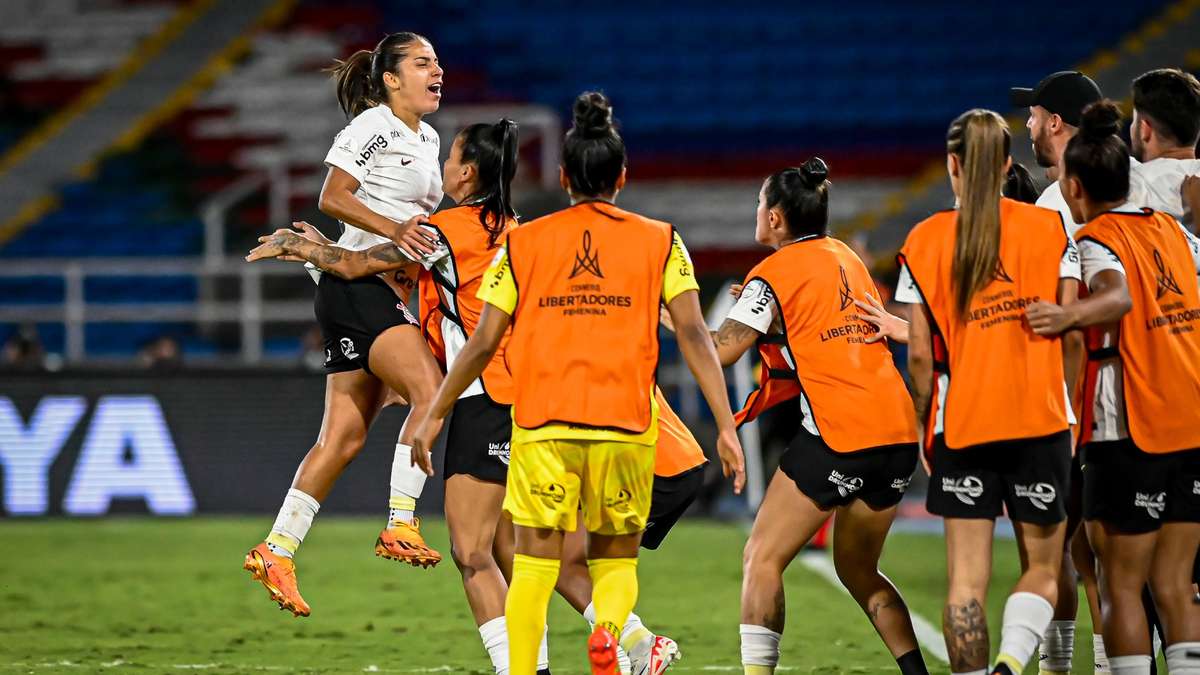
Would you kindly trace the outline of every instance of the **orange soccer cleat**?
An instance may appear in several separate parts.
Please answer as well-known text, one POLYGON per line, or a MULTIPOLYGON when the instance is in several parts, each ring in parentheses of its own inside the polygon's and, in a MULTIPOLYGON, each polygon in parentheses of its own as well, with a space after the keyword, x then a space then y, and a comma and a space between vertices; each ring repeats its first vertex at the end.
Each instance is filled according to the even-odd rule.
POLYGON ((378 537, 375 548, 375 554, 380 557, 410 564, 415 567, 427 568, 438 565, 442 558, 440 554, 427 546, 419 530, 419 519, 414 519, 413 524, 397 523, 383 530, 378 537))
POLYGON ((297 617, 310 615, 310 607, 299 594, 294 561, 288 558, 272 553, 265 542, 250 550, 246 555, 243 568, 251 572, 252 577, 266 588, 272 600, 278 603, 281 610, 291 611, 297 617))
POLYGON ((588 656, 591 666, 591 675, 620 675, 617 651, 617 641, 611 632, 601 626, 596 626, 588 641, 588 656))

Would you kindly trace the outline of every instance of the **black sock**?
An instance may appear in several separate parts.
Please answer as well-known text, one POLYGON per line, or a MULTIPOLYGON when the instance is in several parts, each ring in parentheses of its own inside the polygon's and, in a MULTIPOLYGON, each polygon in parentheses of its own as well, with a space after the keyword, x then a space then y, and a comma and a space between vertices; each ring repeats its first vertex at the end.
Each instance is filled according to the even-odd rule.
POLYGON ((902 675, 929 675, 919 647, 897 658, 897 662, 899 666, 902 675))

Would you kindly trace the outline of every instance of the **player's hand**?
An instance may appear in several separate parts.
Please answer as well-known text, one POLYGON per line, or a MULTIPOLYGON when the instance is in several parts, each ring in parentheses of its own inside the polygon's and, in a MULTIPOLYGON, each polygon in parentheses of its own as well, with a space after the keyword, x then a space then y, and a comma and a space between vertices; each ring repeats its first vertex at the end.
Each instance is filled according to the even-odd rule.
POLYGON ((932 476, 932 470, 930 462, 924 447, 921 447, 919 451, 920 462, 927 476, 932 476))
POLYGON ((730 287, 729 292, 731 296, 735 299, 740 299, 742 292, 744 288, 744 284, 733 283, 730 287))
POLYGON ((258 238, 260 245, 250 251, 244 260, 251 262, 258 260, 287 257, 289 252, 287 247, 290 240, 300 236, 295 232, 285 228, 281 228, 270 234, 258 238))
POLYGON ((660 323, 663 327, 672 332, 676 332, 673 321, 668 309, 665 305, 660 305, 660 323))
POLYGON ((438 435, 444 423, 444 418, 437 418, 427 414, 418 421, 418 423, 412 446, 412 465, 419 467, 427 476, 434 476, 434 471, 432 460, 432 449, 438 435))
POLYGON ((336 243, 321 233, 316 227, 305 221, 296 221, 291 224, 294 229, 299 231, 299 235, 309 240, 321 245, 332 245, 336 243))
POLYGON ((438 242, 437 238, 422 227, 430 222, 426 215, 422 214, 413 217, 406 221, 398 224, 392 240, 412 261, 418 261, 426 255, 432 253, 436 250, 438 242))
POLYGON ((1043 301, 1038 301, 1029 305, 1026 309, 1026 316, 1030 326, 1035 334, 1046 336, 1058 335, 1067 330, 1073 325, 1074 321, 1068 309, 1060 305, 1043 301))
POLYGON ((855 298, 854 303, 862 313, 852 314, 850 318, 872 324, 879 330, 865 339, 865 343, 874 343, 889 337, 897 342, 907 344, 909 336, 909 322, 889 313, 872 295, 867 295, 867 304, 855 298))
POLYGON ((735 494, 740 494, 745 484, 745 463, 743 453, 736 429, 731 428, 724 431, 719 432, 717 440, 717 451, 721 461, 723 473, 726 477, 733 476, 734 490, 735 494))

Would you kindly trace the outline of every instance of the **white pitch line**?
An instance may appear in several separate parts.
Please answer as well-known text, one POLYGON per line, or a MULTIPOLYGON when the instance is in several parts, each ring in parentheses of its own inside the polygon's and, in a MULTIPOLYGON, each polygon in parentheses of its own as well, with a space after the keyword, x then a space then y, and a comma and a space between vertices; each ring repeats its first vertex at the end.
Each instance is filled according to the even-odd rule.
MULTIPOLYGON (((943 663, 949 663, 948 655, 942 632, 921 616, 909 608, 911 618, 918 643, 943 663)), ((843 586, 837 575, 834 565, 828 554, 818 551, 803 552, 799 557, 801 564, 817 574, 834 586, 844 590, 843 586)))

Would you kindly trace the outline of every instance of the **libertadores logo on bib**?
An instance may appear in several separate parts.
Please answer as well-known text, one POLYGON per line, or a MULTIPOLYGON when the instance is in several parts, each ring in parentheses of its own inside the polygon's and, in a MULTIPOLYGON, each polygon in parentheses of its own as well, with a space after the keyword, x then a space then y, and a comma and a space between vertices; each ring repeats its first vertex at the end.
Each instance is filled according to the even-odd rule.
POLYGON ((849 284, 847 274, 844 266, 839 266, 841 285, 839 289, 839 311, 845 311, 854 304, 854 296, 849 284))
POLYGON ((1159 520, 1162 513, 1165 509, 1165 492, 1160 492, 1154 494, 1139 492, 1135 493, 1134 507, 1145 508, 1152 519, 1159 520))
POLYGON ((1048 510, 1048 505, 1053 503, 1056 499, 1057 495, 1054 486, 1044 482, 1041 482, 1028 485, 1014 485, 1015 497, 1022 498, 1028 498, 1034 507, 1043 511, 1048 510))
POLYGON ((840 496, 846 497, 862 488, 863 484, 863 478, 852 476, 848 476, 836 470, 832 470, 827 478, 828 481, 836 485, 840 496))
POLYGON ((972 476, 966 476, 959 478, 951 478, 947 477, 943 478, 941 488, 943 492, 954 494, 960 502, 970 505, 976 505, 975 499, 979 498, 983 495, 984 489, 983 483, 978 477, 972 476))
POLYGON ((600 267, 598 248, 594 253, 592 250, 592 239, 590 230, 585 230, 583 234, 582 243, 582 251, 576 253, 573 267, 568 279, 572 279, 586 272, 598 278, 605 278, 600 267))
POLYGON ((1174 275, 1173 271, 1168 268, 1159 251, 1156 248, 1153 253, 1154 262, 1157 268, 1156 277, 1156 299, 1160 299, 1168 293, 1172 293, 1183 296, 1183 293, 1174 275))

